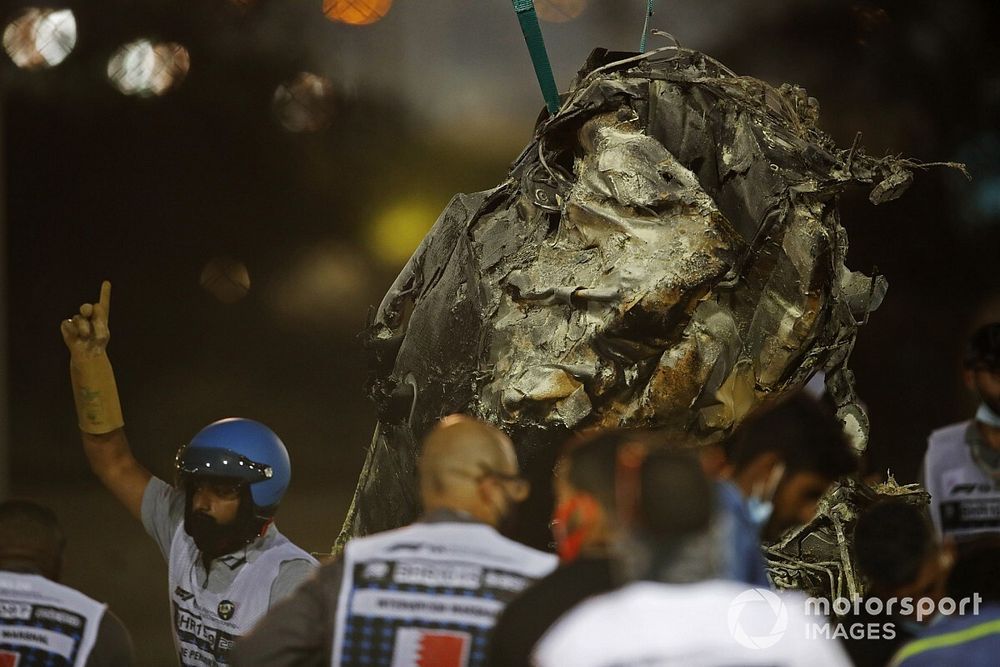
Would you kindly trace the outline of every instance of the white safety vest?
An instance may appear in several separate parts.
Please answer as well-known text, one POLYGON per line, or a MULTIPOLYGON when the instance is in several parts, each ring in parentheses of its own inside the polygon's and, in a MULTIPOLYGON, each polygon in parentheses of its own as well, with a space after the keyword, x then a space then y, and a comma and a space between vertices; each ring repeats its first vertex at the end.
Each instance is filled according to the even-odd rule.
POLYGON ((509 540, 485 524, 467 522, 437 522, 416 524, 348 542, 344 551, 344 576, 338 600, 332 651, 333 666, 370 664, 397 667, 473 667, 485 664, 489 639, 499 613, 511 599, 534 581, 548 574, 556 565, 556 557, 509 540))
POLYGON ((272 586, 283 562, 298 559, 314 560, 309 554, 293 544, 272 526, 268 529, 273 546, 260 552, 253 560, 242 565, 231 586, 223 593, 212 593, 204 588, 197 578, 198 562, 202 555, 181 523, 175 532, 171 544, 169 559, 169 585, 173 618, 174 639, 181 663, 186 667, 202 667, 228 664, 228 655, 235 641, 250 630, 268 610, 272 586))
POLYGON ((1000 532, 1000 489, 990 475, 979 466, 974 459, 965 436, 967 430, 972 422, 966 421, 934 431, 930 436, 924 463, 924 484, 931 497, 930 505, 932 520, 939 534, 950 535, 960 538, 990 532, 1000 532))
POLYGON ((0 572, 0 665, 14 665, 18 667, 39 667, 52 665, 82 667, 90 656, 106 606, 75 590, 37 575, 0 572))

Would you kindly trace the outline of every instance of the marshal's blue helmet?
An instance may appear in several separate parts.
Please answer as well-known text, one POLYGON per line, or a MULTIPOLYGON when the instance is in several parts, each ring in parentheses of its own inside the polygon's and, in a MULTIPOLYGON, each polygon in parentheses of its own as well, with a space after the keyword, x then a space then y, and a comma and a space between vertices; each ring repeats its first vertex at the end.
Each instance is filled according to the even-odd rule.
POLYGON ((177 473, 181 479, 192 476, 208 476, 239 479, 247 483, 256 516, 270 518, 274 514, 290 482, 291 469, 287 450, 280 438, 266 426, 256 421, 243 418, 227 418, 208 425, 193 437, 189 444, 180 448, 176 460, 177 473))

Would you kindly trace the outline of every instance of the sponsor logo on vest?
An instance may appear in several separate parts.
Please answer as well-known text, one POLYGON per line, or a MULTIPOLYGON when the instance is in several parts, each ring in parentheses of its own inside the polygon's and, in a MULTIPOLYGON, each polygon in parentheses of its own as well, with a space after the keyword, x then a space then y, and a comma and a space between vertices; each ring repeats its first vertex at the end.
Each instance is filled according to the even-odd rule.
POLYGON ((183 601, 188 601, 195 597, 193 593, 187 591, 181 587, 177 586, 174 591, 177 596, 183 601))
MULTIPOLYGON (((213 656, 217 662, 227 663, 226 657, 237 637, 224 631, 205 624, 201 617, 175 604, 175 628, 179 642, 183 645, 182 651, 189 661, 196 661, 198 652, 213 656)), ((232 609, 230 616, 234 611, 236 606, 231 603, 232 609)))
POLYGON ((222 600, 219 604, 217 610, 218 616, 223 620, 227 621, 231 619, 235 611, 235 605, 232 601, 226 600, 222 600))

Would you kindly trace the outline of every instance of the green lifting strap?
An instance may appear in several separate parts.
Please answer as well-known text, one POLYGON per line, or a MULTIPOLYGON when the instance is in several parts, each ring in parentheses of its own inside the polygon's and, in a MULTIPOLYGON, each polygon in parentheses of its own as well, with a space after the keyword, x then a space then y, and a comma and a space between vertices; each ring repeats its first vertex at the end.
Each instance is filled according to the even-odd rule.
POLYGON ((654 13, 655 0, 647 0, 647 10, 642 33, 639 50, 640 53, 644 53, 646 49, 648 32, 649 34, 650 23, 654 13))
POLYGON ((560 105, 558 93, 545 47, 543 38, 535 10, 533 0, 513 0, 514 9, 517 15, 524 38, 530 54, 538 81, 549 112, 554 115, 558 110, 560 105))

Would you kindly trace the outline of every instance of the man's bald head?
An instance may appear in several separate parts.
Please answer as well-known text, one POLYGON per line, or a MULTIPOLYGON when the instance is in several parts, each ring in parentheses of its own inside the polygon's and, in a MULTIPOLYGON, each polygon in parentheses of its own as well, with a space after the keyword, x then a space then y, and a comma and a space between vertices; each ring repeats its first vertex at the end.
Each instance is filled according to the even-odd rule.
POLYGON ((65 540, 54 513, 47 508, 30 501, 22 500, 10 500, 0 504, 0 570, 39 574, 54 580, 58 579, 60 571, 65 540))
POLYGON ((493 426, 464 415, 455 414, 443 418, 424 439, 419 467, 421 495, 426 511, 445 507, 469 512, 480 518, 483 512, 479 505, 486 501, 478 486, 483 479, 490 478, 515 484, 509 495, 520 501, 526 493, 519 490, 524 482, 515 479, 518 474, 518 464, 513 444, 507 435, 493 426))

